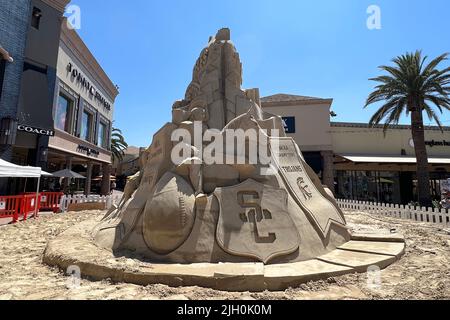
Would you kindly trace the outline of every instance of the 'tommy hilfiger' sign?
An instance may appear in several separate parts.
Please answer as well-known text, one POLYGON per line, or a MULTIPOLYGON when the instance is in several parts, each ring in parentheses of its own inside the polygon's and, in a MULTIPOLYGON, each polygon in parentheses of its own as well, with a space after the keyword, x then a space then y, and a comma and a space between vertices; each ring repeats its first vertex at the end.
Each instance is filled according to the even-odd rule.
POLYGON ((29 133, 41 135, 45 136, 49 136, 53 137, 55 134, 54 130, 43 129, 19 124, 17 128, 18 128, 18 131, 21 131, 29 133))
POLYGON ((111 105, 100 93, 89 81, 78 69, 74 68, 74 67, 71 62, 68 63, 67 69, 70 74, 72 78, 75 78, 77 82, 81 84, 83 87, 87 89, 90 95, 94 96, 94 98, 98 101, 109 111, 111 110, 111 105))
POLYGON ((80 145, 77 147, 77 151, 81 153, 85 153, 88 156, 92 156, 97 157, 101 154, 96 150, 82 145, 80 145))

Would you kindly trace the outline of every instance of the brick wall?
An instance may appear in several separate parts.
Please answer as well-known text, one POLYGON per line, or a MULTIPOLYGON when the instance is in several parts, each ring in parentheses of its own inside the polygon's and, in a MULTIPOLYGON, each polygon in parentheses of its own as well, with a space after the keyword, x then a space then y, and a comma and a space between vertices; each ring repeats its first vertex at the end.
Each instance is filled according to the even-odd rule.
MULTIPOLYGON (((0 44, 14 59, 13 63, 6 63, 2 92, 0 98, 0 119, 4 117, 16 117, 18 106, 25 49, 31 9, 31 0, 0 0, 0 44)), ((0 145, 0 158, 8 161, 12 161, 12 147, 8 146, 0 145)), ((0 194, 6 194, 9 179, 1 179, 0 184, 0 194)))
POLYGON ((0 0, 0 45, 14 58, 14 62, 6 64, 4 81, 2 95, 0 98, 0 118, 7 116, 15 117, 16 115, 19 98, 22 71, 23 67, 23 58, 25 50, 26 40, 29 23, 30 13, 30 0, 0 0))

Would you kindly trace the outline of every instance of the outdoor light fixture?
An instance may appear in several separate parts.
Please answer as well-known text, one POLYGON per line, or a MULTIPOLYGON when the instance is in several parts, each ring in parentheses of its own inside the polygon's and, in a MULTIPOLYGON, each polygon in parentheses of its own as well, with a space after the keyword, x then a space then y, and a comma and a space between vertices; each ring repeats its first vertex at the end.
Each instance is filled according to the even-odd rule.
POLYGON ((47 162, 48 158, 48 148, 46 147, 41 147, 40 150, 40 161, 43 162, 47 162))
POLYGON ((11 63, 15 61, 14 60, 10 55, 8 51, 6 51, 0 44, 0 56, 3 56, 3 59, 11 63))
POLYGON ((35 7, 34 9, 33 7, 32 18, 31 24, 34 28, 39 29, 40 25, 40 21, 42 16, 42 11, 39 9, 35 7))
POLYGON ((18 120, 10 117, 5 117, 1 119, 0 124, 0 144, 5 145, 11 145, 15 144, 18 120))

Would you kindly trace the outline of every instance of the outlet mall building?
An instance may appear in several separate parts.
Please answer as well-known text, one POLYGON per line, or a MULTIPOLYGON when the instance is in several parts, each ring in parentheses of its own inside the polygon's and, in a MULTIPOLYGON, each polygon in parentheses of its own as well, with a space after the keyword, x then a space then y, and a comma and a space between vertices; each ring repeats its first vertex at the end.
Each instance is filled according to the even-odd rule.
MULTIPOLYGON (((385 136, 381 125, 371 129, 367 124, 330 122, 330 110, 333 100, 284 94, 278 94, 260 99, 264 110, 283 117, 288 135, 294 138, 303 152, 305 159, 309 164, 322 179, 323 183, 335 190, 337 198, 400 204, 406 204, 417 199, 416 162, 410 126, 400 125, 392 126, 385 136)), ((438 127, 426 127, 426 139, 431 179, 430 187, 434 199, 441 199, 440 181, 450 178, 450 127, 445 127, 442 133, 438 127)))
MULTIPOLYGON (((75 30, 70 29, 63 15, 66 6, 70 0, 18 0, 0 2, 0 157, 5 160, 20 165, 38 166, 49 172, 70 169, 86 177, 86 181, 80 181, 79 189, 88 194, 92 191, 91 181, 111 165, 110 143, 115 99, 118 94, 118 89, 109 78, 75 30)), ((21 179, 1 179, 0 194, 16 194, 24 191, 26 187, 36 190, 31 180, 25 185, 21 179)), ((109 187, 109 175, 105 175, 103 183, 109 187)), ((46 188, 44 179, 43 188, 46 188)))

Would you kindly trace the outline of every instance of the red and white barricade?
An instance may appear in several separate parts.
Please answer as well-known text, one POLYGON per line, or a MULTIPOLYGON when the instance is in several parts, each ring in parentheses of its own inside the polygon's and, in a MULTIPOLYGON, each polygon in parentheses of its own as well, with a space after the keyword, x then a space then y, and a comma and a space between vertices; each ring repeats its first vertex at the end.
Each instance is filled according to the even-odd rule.
POLYGON ((26 220, 30 217, 36 217, 40 211, 51 211, 55 213, 60 212, 60 205, 61 199, 64 194, 61 192, 43 192, 38 195, 35 193, 26 193, 16 196, 0 196, 0 219, 5 218, 12 218, 12 223, 16 223, 21 219, 26 220))
POLYGON ((24 197, 22 196, 0 196, 0 218, 13 218, 13 222, 17 222, 22 214, 22 212, 24 197))
POLYGON ((40 192, 39 210, 42 211, 51 211, 55 213, 59 212, 60 211, 60 207, 61 197, 65 194, 61 192, 42 192, 41 194, 40 192))
POLYGON ((21 214, 23 215, 23 220, 27 220, 27 218, 32 216, 37 217, 37 215, 39 211, 39 200, 40 196, 36 196, 36 194, 27 194, 23 195, 23 205, 21 214))

